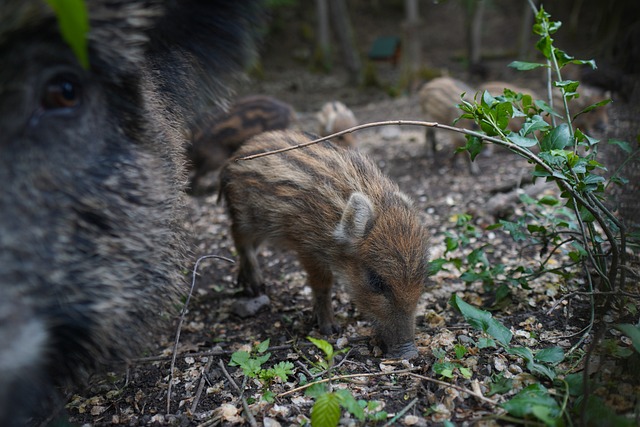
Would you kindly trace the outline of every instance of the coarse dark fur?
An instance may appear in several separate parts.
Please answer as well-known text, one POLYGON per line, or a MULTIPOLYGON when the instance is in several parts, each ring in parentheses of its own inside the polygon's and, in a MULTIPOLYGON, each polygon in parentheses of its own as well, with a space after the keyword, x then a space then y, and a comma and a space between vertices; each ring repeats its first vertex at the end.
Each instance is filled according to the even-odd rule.
POLYGON ((428 235, 411 201, 365 155, 325 142, 303 148, 251 160, 237 161, 238 157, 288 147, 310 141, 310 136, 294 131, 280 131, 262 134, 245 143, 221 171, 221 194, 226 200, 232 221, 232 233, 240 259, 238 280, 249 294, 259 294, 264 284, 255 253, 259 245, 265 241, 295 251, 307 273, 314 295, 314 315, 322 333, 329 334, 336 330, 331 301, 331 291, 334 280, 347 286, 355 304, 362 313, 372 319, 376 333, 391 356, 410 357, 417 355, 414 339, 416 305, 425 286, 428 245, 428 235))
POLYGON ((180 271, 185 265, 183 138, 185 123, 200 104, 227 96, 222 75, 238 68, 250 47, 250 29, 256 26, 254 2, 215 1, 87 0, 90 28, 88 36, 90 69, 83 69, 59 32, 58 22, 47 2, 40 0, 4 0, 0 5, 0 180, 5 184, 0 199, 0 426, 29 425, 57 410, 63 402, 56 389, 66 386, 107 365, 131 359, 146 344, 163 317, 168 319, 184 286, 180 271))
POLYGON ((297 124, 297 118, 293 107, 273 97, 262 95, 246 96, 238 100, 224 113, 216 112, 208 112, 199 117, 192 128, 191 141, 187 149, 188 166, 192 171, 190 190, 195 193, 199 192, 199 182, 206 174, 218 170, 223 164, 238 148, 245 141, 258 134, 266 131, 284 129, 297 124))

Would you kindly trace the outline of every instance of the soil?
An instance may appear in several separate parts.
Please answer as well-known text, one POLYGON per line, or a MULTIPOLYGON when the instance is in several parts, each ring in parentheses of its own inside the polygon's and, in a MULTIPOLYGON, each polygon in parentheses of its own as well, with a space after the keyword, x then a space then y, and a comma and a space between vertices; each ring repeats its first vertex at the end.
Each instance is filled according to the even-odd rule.
MULTIPOLYGON (((71 397, 67 409, 72 423, 80 425, 250 425, 250 419, 241 401, 244 397, 257 426, 300 425, 309 422, 313 399, 297 388, 314 377, 323 354, 306 339, 308 335, 328 340, 334 347, 349 349, 337 357, 333 377, 357 375, 332 381, 333 389, 348 389, 356 398, 379 404, 373 412, 384 410, 391 425, 432 425, 449 420, 463 426, 482 421, 491 426, 510 422, 497 419, 506 412, 499 406, 528 384, 539 382, 552 389, 552 382, 533 378, 524 360, 495 347, 479 348, 476 344, 484 335, 471 327, 448 303, 454 293, 469 303, 494 310, 494 316, 514 333, 513 344, 538 349, 559 345, 567 353, 576 343, 579 349, 559 368, 577 372, 586 365, 584 360, 572 366, 593 340, 593 333, 583 336, 583 328, 589 324, 589 299, 575 291, 584 290, 584 276, 578 271, 569 280, 547 275, 522 287, 512 287, 509 298, 494 306, 496 290, 477 282, 465 283, 454 268, 434 275, 419 303, 416 336, 420 357, 410 361, 387 360, 371 337, 371 325, 355 310, 345 289, 337 285, 333 305, 343 332, 329 337, 321 336, 311 323, 311 289, 306 285, 305 275, 294 255, 267 245, 260 253, 270 303, 248 318, 233 313, 241 291, 235 284, 236 265, 223 258, 212 258, 201 261, 188 309, 166 334, 157 336, 157 346, 122 370, 94 380, 86 390, 71 397), (285 381, 275 380, 268 389, 276 395, 273 402, 263 400, 265 390, 259 380, 245 379, 241 370, 229 364, 232 352, 250 349, 268 338, 270 358, 263 367, 290 361, 294 373, 285 381), (457 364, 450 378, 435 373, 433 364, 445 361, 457 364), (513 381, 510 389, 491 395, 500 377, 513 381), (173 374, 171 368, 176 330, 180 332, 173 374)), ((470 176, 463 158, 451 164, 444 134, 441 141, 443 151, 434 158, 427 153, 423 128, 393 125, 368 129, 358 132, 358 148, 367 154, 414 199, 431 234, 431 259, 444 256, 446 234, 456 232, 455 222, 463 214, 472 214, 474 226, 482 230, 499 218, 513 219, 525 214, 525 207, 515 199, 495 206, 496 199, 530 183, 530 164, 501 149, 477 158, 482 174, 470 176)), ((395 119, 422 120, 415 92, 408 91, 395 99, 379 88, 362 89, 348 85, 346 72, 336 66, 330 74, 313 73, 290 54, 304 48, 289 40, 296 38, 281 36, 269 41, 263 53, 264 76, 244 82, 238 94, 259 93, 272 95, 292 104, 299 113, 301 128, 316 132, 315 112, 328 100, 338 99, 350 106, 361 123, 395 119)), ((456 58, 464 46, 460 2, 444 2, 439 8, 430 7, 424 30, 439 42, 424 51, 429 66, 467 80, 463 66, 456 58)), ((212 194, 188 199, 194 259, 206 255, 236 259, 226 211, 212 194)), ((612 357, 609 351, 593 352, 589 367, 598 381, 591 390, 619 414, 637 414, 640 378, 625 365, 635 359, 612 357)), ((498 228, 471 240, 472 249, 487 245, 485 252, 492 265, 535 267, 543 255, 537 247, 519 244, 498 228)), ((402 12, 376 20, 359 10, 352 19, 364 51, 375 34, 397 34, 402 12)), ((629 105, 620 101, 610 109, 611 124, 605 137, 627 139, 639 130, 629 105)), ((385 63, 375 65, 380 79, 392 86, 399 79, 400 70, 385 63)), ((509 58, 489 62, 491 78, 504 79, 514 76, 505 66, 509 58)), ((605 336, 620 349, 631 349, 630 342, 608 329, 605 336)), ((340 425, 372 425, 373 421, 360 422, 343 410, 340 425)), ((506 6, 490 15, 492 20, 504 19, 515 8, 506 6)), ((536 188, 536 196, 558 194, 553 185, 536 188)), ((490 37, 494 47, 505 50, 503 37, 490 37)), ((526 83, 539 87, 542 83, 531 76, 526 83)), ((552 262, 563 263, 564 257, 557 254, 552 262)), ((469 251, 457 250, 452 253, 462 257, 469 251)), ((605 313, 617 319, 619 312, 605 313)))

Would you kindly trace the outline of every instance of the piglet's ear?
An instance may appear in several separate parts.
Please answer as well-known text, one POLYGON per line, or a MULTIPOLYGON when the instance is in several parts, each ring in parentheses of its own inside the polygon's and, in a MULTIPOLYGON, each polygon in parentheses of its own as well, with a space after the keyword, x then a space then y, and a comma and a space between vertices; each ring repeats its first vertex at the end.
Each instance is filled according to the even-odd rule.
POLYGON ((348 244, 353 244, 364 237, 368 233, 374 218, 374 209, 371 201, 365 194, 358 192, 354 192, 350 197, 344 210, 339 224, 334 233, 334 237, 339 243, 348 244))

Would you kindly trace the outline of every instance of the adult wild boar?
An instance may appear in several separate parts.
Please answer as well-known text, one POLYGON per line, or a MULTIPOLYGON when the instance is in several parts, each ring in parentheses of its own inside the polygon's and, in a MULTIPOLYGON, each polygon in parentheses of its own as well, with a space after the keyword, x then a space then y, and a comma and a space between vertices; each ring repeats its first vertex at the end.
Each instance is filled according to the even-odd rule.
POLYGON ((4 185, 0 199, 0 426, 24 425, 50 413, 62 403, 56 388, 66 385, 107 364, 132 358, 148 340, 163 314, 171 310, 183 288, 180 271, 185 264, 185 238, 183 230, 183 132, 186 119, 206 100, 221 99, 228 93, 221 76, 238 68, 250 49, 250 29, 256 27, 254 2, 236 1, 86 0, 90 25, 88 37, 89 68, 83 68, 61 35, 55 13, 44 0, 4 0, 0 5, 0 177, 4 185))
POLYGON ((264 284, 255 253, 260 244, 267 241, 296 252, 307 274, 314 297, 314 316, 322 333, 329 334, 337 330, 331 303, 331 292, 334 279, 347 287, 357 308, 372 320, 376 334, 391 357, 411 358, 418 355, 414 340, 416 306, 425 285, 427 271, 428 233, 409 197, 404 194, 364 155, 327 142, 251 160, 235 160, 239 157, 292 146, 310 141, 308 135, 293 131, 276 131, 259 135, 243 145, 221 170, 220 191, 226 202, 232 219, 232 233, 240 259, 238 281, 251 296, 260 293, 264 284))

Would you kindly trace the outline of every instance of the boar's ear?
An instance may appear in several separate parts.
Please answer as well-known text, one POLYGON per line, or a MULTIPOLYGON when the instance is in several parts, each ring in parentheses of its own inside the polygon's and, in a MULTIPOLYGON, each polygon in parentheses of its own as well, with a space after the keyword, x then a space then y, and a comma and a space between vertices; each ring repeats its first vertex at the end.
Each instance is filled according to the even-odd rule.
POLYGON ((406 204, 406 205, 409 209, 413 209, 414 205, 414 203, 412 199, 408 196, 405 194, 401 192, 397 192, 396 194, 402 202, 406 204))
POLYGON ((373 204, 367 196, 359 192, 354 192, 350 197, 344 210, 339 224, 334 233, 336 240, 341 243, 352 243, 364 237, 368 232, 371 226, 374 216, 374 211, 373 204))

